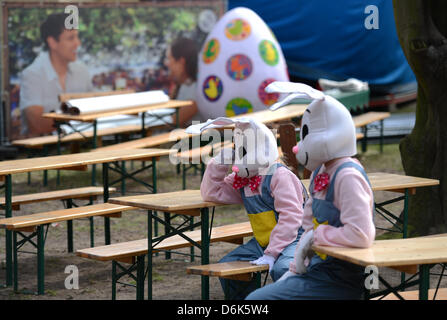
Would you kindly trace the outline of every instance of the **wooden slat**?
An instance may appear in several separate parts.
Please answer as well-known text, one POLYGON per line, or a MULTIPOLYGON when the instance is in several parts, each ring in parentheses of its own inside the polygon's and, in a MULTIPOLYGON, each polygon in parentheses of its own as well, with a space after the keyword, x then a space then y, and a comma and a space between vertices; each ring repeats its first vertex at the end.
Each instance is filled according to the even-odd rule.
POLYGON ((291 104, 274 111, 268 110, 249 113, 238 116, 231 117, 231 119, 243 118, 248 117, 256 120, 264 124, 278 122, 287 120, 291 120, 292 118, 301 117, 304 113, 305 109, 307 108, 307 104, 291 104))
MULTIPOLYGON (((144 254, 147 254, 148 242, 146 238, 137 240, 97 247, 84 249, 76 251, 76 255, 86 258, 102 261, 106 261, 124 259, 144 254)), ((238 239, 242 239, 253 235, 250 223, 247 222, 215 227, 212 230, 210 241, 211 243, 224 241, 226 242, 238 239)), ((176 235, 165 239, 156 246, 154 251, 161 250, 170 250, 190 247, 192 244, 179 235, 176 235)), ((196 242, 201 243, 201 231, 199 230, 185 232, 184 234, 196 242)))
POLYGON ((118 161, 137 160, 148 160, 155 157, 164 156, 168 155, 176 150, 161 149, 157 149, 132 149, 131 151, 127 150, 115 150, 99 152, 84 152, 82 153, 42 157, 5 161, 0 162, 0 175, 13 174, 27 172, 46 170, 52 170, 89 165, 93 164, 106 163, 118 161))
POLYGON ((187 268, 187 274, 194 274, 208 276, 226 277, 257 272, 269 270, 269 266, 267 264, 263 265, 256 265, 252 264, 248 261, 234 261, 230 262, 219 263, 206 265, 191 266, 187 268))
POLYGON ((176 142, 179 140, 191 137, 192 135, 186 133, 181 129, 176 129, 170 132, 159 134, 143 138, 133 140, 100 148, 91 151, 94 152, 99 152, 112 150, 133 149, 145 148, 149 148, 162 145, 168 143, 176 142))
MULTIPOLYGON (((415 291, 411 291, 399 292, 399 294, 406 300, 419 300, 419 291, 417 290, 413 290, 415 291)), ((435 300, 447 300, 447 288, 439 288, 435 300)), ((385 297, 380 300, 399 300, 399 298, 393 294, 391 293, 385 297)), ((433 299, 436 289, 429 289, 428 292, 428 298, 429 300, 433 300, 433 299)), ((379 297, 372 299, 374 300, 378 300, 381 298, 379 297)))
POLYGON ((141 112, 153 111, 154 110, 168 108, 180 108, 190 106, 193 104, 193 101, 185 100, 186 101, 176 100, 171 100, 164 103, 152 104, 131 107, 115 109, 111 110, 98 112, 86 113, 79 115, 73 115, 58 113, 44 113, 43 117, 52 119, 60 121, 67 121, 71 120, 85 122, 90 122, 94 121, 99 118, 104 117, 108 117, 116 115, 122 115, 137 114, 141 112))
MULTIPOLYGON (((46 145, 56 144, 58 141, 58 135, 50 135, 52 136, 33 137, 35 138, 21 139, 12 141, 12 144, 16 146, 20 146, 28 148, 40 148, 46 145)), ((101 137, 103 136, 121 134, 137 132, 141 132, 141 125, 125 125, 117 127, 101 129, 97 130, 97 137, 101 137)), ((93 138, 93 130, 86 131, 81 132, 83 133, 76 132, 63 136, 59 142, 63 143, 79 141, 85 141, 93 138)))
MULTIPOLYGON (((384 191, 403 192, 407 189, 414 193, 414 188, 433 186, 439 185, 439 180, 410 176, 389 173, 377 172, 372 173, 367 173, 373 191, 384 191)), ((302 180, 305 187, 308 189, 311 181, 307 179, 302 180)))
POLYGON ((391 116, 389 112, 375 112, 371 111, 373 112, 369 112, 355 116, 353 118, 354 123, 355 127, 362 127, 373 122, 383 120, 391 116))
MULTIPOLYGON (((92 196, 103 195, 103 187, 90 186, 90 187, 77 188, 38 193, 21 195, 17 195, 12 197, 12 205, 18 205, 27 204, 39 202, 55 200, 88 198, 92 196)), ((5 201, 4 197, 0 199, 0 205, 5 205, 5 201)), ((116 188, 110 187, 109 192, 111 193, 116 191, 116 188)))
POLYGON ((222 144, 221 142, 215 143, 211 145, 207 145, 203 147, 191 149, 186 151, 180 152, 175 156, 180 159, 181 159, 182 163, 191 161, 195 161, 199 162, 206 157, 212 156, 211 155, 212 150, 215 156, 221 149, 225 148, 229 148, 233 147, 233 143, 229 141, 226 141, 222 144))
POLYGON ((111 214, 134 209, 133 207, 116 205, 106 203, 102 204, 97 204, 80 207, 33 214, 8 218, 0 219, 0 228, 5 228, 11 230, 23 229, 23 228, 63 221, 65 221, 95 216, 99 216, 111 214))
POLYGON ((313 250, 332 256, 336 258, 363 266, 374 265, 378 267, 391 267, 410 266, 424 264, 434 264, 447 262, 447 236, 439 236, 437 237, 422 237, 402 239, 384 240, 380 240, 374 241, 373 245, 369 248, 351 248, 339 247, 313 246, 313 250))
POLYGON ((160 211, 172 212, 174 213, 178 211, 193 209, 198 209, 207 207, 211 207, 225 205, 221 203, 207 202, 202 199, 200 192, 200 190, 183 190, 173 192, 141 195, 133 196, 129 196, 109 199, 108 202, 117 204, 133 206, 144 209, 160 211))

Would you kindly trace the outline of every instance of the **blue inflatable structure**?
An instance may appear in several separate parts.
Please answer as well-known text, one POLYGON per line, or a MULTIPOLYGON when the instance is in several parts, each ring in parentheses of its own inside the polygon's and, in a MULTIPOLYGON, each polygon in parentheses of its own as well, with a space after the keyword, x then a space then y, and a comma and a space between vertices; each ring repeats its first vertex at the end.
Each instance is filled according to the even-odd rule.
POLYGON ((240 6, 248 7, 257 13, 267 24, 271 29, 280 43, 287 62, 289 72, 291 79, 302 79, 311 82, 321 78, 341 81, 351 78, 356 78, 369 83, 372 96, 382 96, 382 100, 386 102, 390 96, 395 99, 394 103, 408 100, 416 96, 417 83, 414 75, 407 61, 399 43, 396 31, 392 1, 386 0, 371 0, 367 1, 359 0, 342 1, 322 0, 228 0, 228 10, 240 6), (404 99, 399 100, 399 96, 404 99))

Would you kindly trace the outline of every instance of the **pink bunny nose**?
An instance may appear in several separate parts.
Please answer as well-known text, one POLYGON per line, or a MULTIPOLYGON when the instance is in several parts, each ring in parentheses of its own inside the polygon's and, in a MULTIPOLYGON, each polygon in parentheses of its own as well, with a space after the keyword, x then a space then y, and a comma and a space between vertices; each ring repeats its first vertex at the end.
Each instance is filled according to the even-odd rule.
POLYGON ((232 169, 233 172, 238 173, 239 172, 239 168, 237 166, 233 166, 232 169))
POLYGON ((298 152, 298 145, 296 145, 292 148, 292 152, 295 154, 299 153, 298 152))

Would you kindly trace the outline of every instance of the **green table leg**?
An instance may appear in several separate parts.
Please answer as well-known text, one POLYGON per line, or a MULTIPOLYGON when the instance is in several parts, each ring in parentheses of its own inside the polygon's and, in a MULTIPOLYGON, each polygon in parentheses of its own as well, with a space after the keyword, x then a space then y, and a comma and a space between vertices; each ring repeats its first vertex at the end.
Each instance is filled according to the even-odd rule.
MULTIPOLYGON (((97 123, 96 119, 93 123, 93 134, 92 149, 96 149, 97 147, 97 140, 96 142, 97 136, 97 123)), ((96 184, 96 164, 93 164, 92 167, 92 173, 91 182, 92 186, 95 186, 96 184)))
MULTIPOLYGON (((5 233, 6 245, 6 285, 10 287, 13 283, 13 264, 12 260, 13 250, 13 246, 12 231, 6 229, 5 233)), ((12 182, 11 175, 6 175, 5 178, 5 218, 8 218, 12 217, 12 182)))
POLYGON ((112 300, 116 300, 116 281, 117 283, 116 276, 116 261, 114 260, 112 260, 112 300))
POLYGON ((182 164, 182 189, 185 190, 186 188, 186 165, 184 164, 182 164))
POLYGON ((123 173, 123 178, 121 182, 121 194, 124 195, 125 195, 126 191, 126 184, 124 176, 126 172, 126 170, 125 161, 121 161, 121 169, 123 173))
POLYGON ((39 295, 43 295, 44 293, 44 233, 43 226, 41 225, 37 227, 37 261, 38 267, 37 265, 38 280, 37 278, 38 285, 38 289, 37 294, 39 295))
MULTIPOLYGON (((45 188, 48 184, 48 170, 44 170, 43 175, 43 184, 45 188)), ((47 157, 48 155, 48 148, 45 144, 43 151, 44 157, 47 157)))
POLYGON ((14 231, 13 234, 13 262, 14 260, 13 267, 14 267, 13 272, 14 283, 13 288, 14 288, 14 292, 18 292, 18 268, 17 245, 17 232, 14 231))
POLYGON ((142 117, 141 115, 142 123, 141 134, 141 138, 144 138, 145 136, 145 114, 147 113, 143 112, 142 113, 142 117))
POLYGON ((141 256, 137 256, 137 282, 136 287, 137 285, 136 292, 136 299, 139 300, 144 300, 144 284, 145 262, 144 264, 145 256, 143 255, 139 255, 141 256))
MULTIPOLYGON (((108 175, 108 163, 103 163, 103 202, 105 203, 108 201, 109 197, 108 175)), ((105 243, 107 245, 111 243, 110 226, 110 217, 104 217, 105 243)))
POLYGON ((368 129, 366 125, 365 125, 362 129, 364 136, 362 140, 361 147, 362 147, 362 151, 364 154, 367 150, 367 135, 368 129))
POLYGON ((152 300, 152 211, 149 210, 148 213, 148 223, 147 221, 148 227, 148 251, 147 255, 148 259, 147 283, 148 287, 148 300, 152 300))
MULTIPOLYGON (((403 238, 407 238, 408 236, 407 232, 408 226, 408 212, 409 194, 409 190, 407 189, 405 189, 404 203, 403 216, 403 226, 402 230, 403 234, 403 238)), ((402 272, 401 275, 401 283, 404 283, 405 281, 406 276, 404 272, 402 272)))
MULTIPOLYGON (((60 155, 61 153, 61 145, 60 141, 61 133, 61 129, 59 124, 57 124, 57 132, 58 136, 57 145, 57 154, 60 155)), ((60 184, 60 170, 57 170, 57 174, 56 185, 59 186, 60 184)))
MULTIPOLYGON (((73 252, 73 220, 69 220, 68 222, 67 220, 67 247, 68 252, 73 252)), ((68 199, 67 202, 67 208, 72 208, 73 204, 72 199, 68 199)))
MULTIPOLYGON (((165 230, 165 234, 168 234, 170 232, 170 228, 169 229, 168 225, 170 226, 171 224, 171 217, 169 212, 164 212, 164 219, 167 225, 165 225, 164 230, 165 230)), ((165 258, 166 260, 171 259, 171 254, 169 250, 168 249, 165 253, 165 258)))
POLYGON ((419 287, 419 300, 428 300, 428 292, 430 283, 429 280, 430 273, 429 275, 430 266, 428 265, 420 265, 419 268, 419 273, 420 271, 419 278, 420 276, 419 282, 420 280, 419 287))
MULTIPOLYGON (((209 208, 201 208, 201 237, 202 241, 201 246, 201 264, 204 265, 209 264, 209 208)), ((209 276, 201 276, 202 300, 209 300, 209 276)))
POLYGON ((153 193, 157 193, 157 175, 156 162, 156 158, 152 158, 152 173, 153 193))

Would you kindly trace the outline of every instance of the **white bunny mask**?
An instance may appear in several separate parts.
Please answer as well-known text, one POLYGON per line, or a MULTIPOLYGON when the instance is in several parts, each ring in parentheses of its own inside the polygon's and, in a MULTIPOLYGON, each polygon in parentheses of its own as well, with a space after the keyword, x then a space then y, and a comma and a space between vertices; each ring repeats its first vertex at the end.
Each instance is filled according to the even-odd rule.
POLYGON ((285 105, 292 100, 296 98, 304 98, 313 100, 306 109, 301 122, 300 140, 297 146, 296 156, 298 161, 311 172, 324 163, 330 160, 341 157, 352 156, 356 154, 356 140, 355 127, 351 116, 347 108, 333 97, 326 95, 322 92, 302 83, 280 82, 276 81, 265 88, 266 92, 290 93, 287 97, 271 106, 270 109, 275 110, 285 105))
POLYGON ((185 131, 192 134, 199 134, 207 129, 226 127, 231 125, 235 125, 233 137, 235 154, 232 169, 241 177, 251 177, 260 174, 265 174, 268 167, 278 159, 279 155, 278 153, 276 139, 272 132, 263 124, 252 119, 243 117, 235 119, 221 117, 211 120, 210 118, 207 122, 189 126, 185 131))

